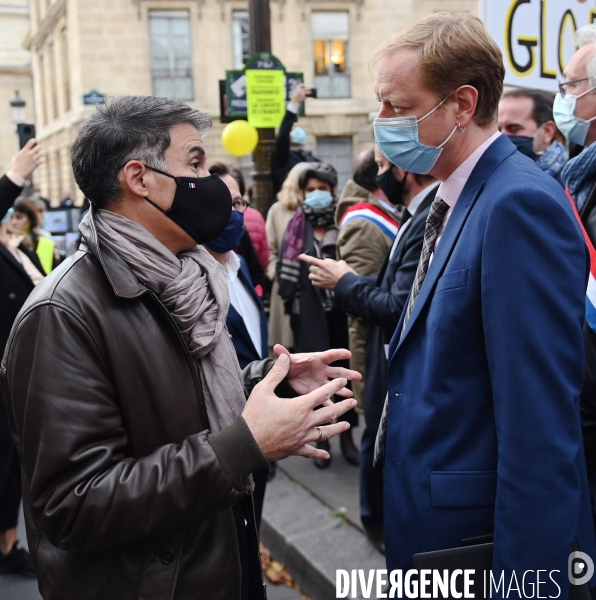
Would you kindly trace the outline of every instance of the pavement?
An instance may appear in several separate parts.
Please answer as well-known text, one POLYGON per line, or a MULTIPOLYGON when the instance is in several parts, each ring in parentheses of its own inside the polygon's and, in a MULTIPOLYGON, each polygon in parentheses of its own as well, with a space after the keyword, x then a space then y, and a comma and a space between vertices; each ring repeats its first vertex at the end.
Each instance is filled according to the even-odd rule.
MULTIPOLYGON (((336 598, 336 569, 386 569, 384 556, 379 553, 366 538, 359 519, 359 501, 358 468, 348 464, 341 454, 337 437, 331 441, 331 463, 328 469, 321 470, 316 468, 311 460, 298 457, 291 457, 279 462, 275 478, 268 483, 261 526, 261 541, 270 550, 272 558, 284 564, 304 593, 314 600, 331 600, 336 598)), ((354 430, 354 440, 359 441, 361 434, 361 427, 354 430)))
MULTIPOLYGON (((318 470, 311 460, 293 456, 278 463, 277 474, 268 484, 261 528, 261 540, 271 552, 272 558, 284 564, 305 595, 314 600, 335 600, 335 569, 385 569, 385 560, 368 541, 362 530, 359 517, 358 468, 348 464, 341 454, 338 440, 334 438, 331 442, 331 463, 328 469, 318 470)), ((41 600, 36 581, 10 576, 0 576, 0 600, 41 600)), ((293 588, 267 583, 268 600, 302 600, 302 594, 293 588)), ((19 525, 19 540, 22 546, 27 547, 22 514, 19 525)), ((354 439, 360 441, 361 429, 354 429, 354 439)))
MULTIPOLYGON (((0 600, 42 600, 37 587, 37 580, 25 579, 19 576, 14 576, 0 575, 0 600)), ((21 509, 18 530, 18 539, 21 546, 28 549, 27 541, 23 517, 21 509)))

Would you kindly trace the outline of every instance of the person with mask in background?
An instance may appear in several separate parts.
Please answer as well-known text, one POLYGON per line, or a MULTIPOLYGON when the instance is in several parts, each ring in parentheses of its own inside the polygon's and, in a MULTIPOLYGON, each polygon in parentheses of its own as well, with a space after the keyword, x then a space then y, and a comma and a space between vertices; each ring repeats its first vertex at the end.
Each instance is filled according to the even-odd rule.
POLYGON ((498 127, 516 146, 520 152, 535 161, 540 168, 555 179, 562 185, 561 172, 567 161, 567 156, 563 138, 558 130, 553 117, 553 110, 554 94, 545 91, 533 89, 514 89, 504 93, 499 104, 498 113, 498 127))
MULTIPOLYGON (((266 275, 257 251, 247 227, 244 227, 238 246, 235 250, 238 253, 244 258, 254 284, 260 298, 264 298, 269 290, 269 281, 266 275)), ((242 173, 238 168, 219 162, 215 162, 209 166, 209 172, 221 176, 229 175, 236 181, 238 188, 241 190, 243 197, 245 192, 245 181, 242 173)))
POLYGON ((277 133, 274 160, 274 174, 275 192, 278 193, 292 168, 300 162, 318 162, 319 160, 306 145, 307 141, 306 131, 299 127, 294 127, 298 120, 298 115, 301 106, 305 99, 311 95, 311 90, 303 84, 298 84, 294 90, 290 101, 287 105, 286 113, 277 133))
MULTIPOLYGON (((403 207, 401 193, 391 198, 397 202, 390 202, 379 183, 386 175, 377 176, 378 169, 373 148, 369 148, 360 153, 353 167, 352 178, 346 182, 339 199, 335 217, 335 221, 339 231, 337 242, 337 259, 345 261, 347 265, 360 275, 375 278, 383 261, 396 236, 403 207)), ((365 368, 365 351, 367 332, 366 324, 359 317, 348 315, 348 321, 350 350, 352 354, 349 366, 362 374, 363 379, 353 385, 354 394, 359 404, 359 411, 363 412, 364 388, 366 379, 365 368)), ((358 464, 358 451, 355 447, 345 454, 347 459, 351 464, 358 464)))
MULTIPOLYGON (((4 352, 13 323, 30 293, 43 277, 43 269, 35 252, 23 242, 25 236, 21 231, 10 226, 8 220, 3 220, 26 183, 43 160, 43 149, 32 139, 12 159, 11 169, 0 178, 0 357, 4 352)), ((0 574, 13 574, 31 578, 36 577, 29 552, 19 546, 17 533, 18 515, 22 497, 20 461, 10 433, 6 410, 4 406, 2 390, 0 388, 0 574)))
MULTIPOLYGON (((236 179, 230 174, 224 174, 219 176, 229 189, 232 200, 232 210, 228 224, 222 233, 213 240, 205 244, 206 249, 220 265, 228 286, 230 306, 226 320, 226 325, 231 337, 241 370, 245 368, 252 362, 267 358, 268 353, 267 340, 267 322, 262 301, 254 286, 247 266, 242 256, 234 251, 238 246, 245 229, 244 221, 247 208, 247 203, 240 190, 236 179)), ((255 516, 258 529, 260 524, 268 473, 269 469, 263 469, 253 474, 255 486, 254 492, 255 516)))
POLYGON ((303 193, 299 186, 299 179, 301 172, 308 168, 311 164, 302 162, 294 166, 288 175, 277 195, 277 200, 270 208, 267 214, 266 227, 269 251, 269 261, 266 274, 272 283, 270 300, 269 331, 268 339, 271 354, 275 344, 280 344, 291 350, 294 345, 293 335, 290 321, 290 315, 285 312, 283 300, 279 294, 279 286, 276 275, 276 268, 283 237, 289 222, 300 206, 304 198, 303 193))
POLYGON ((390 173, 392 180, 400 182, 401 196, 405 209, 402 214, 400 228, 391 249, 386 254, 376 278, 364 276, 350 267, 345 261, 321 260, 303 255, 299 258, 310 265, 310 277, 314 286, 334 291, 336 303, 349 313, 361 319, 368 328, 365 359, 366 385, 364 389, 364 412, 365 426, 362 436, 360 454, 360 513, 362 525, 371 542, 380 552, 384 553, 383 514, 383 473, 381 465, 373 465, 375 440, 387 391, 387 347, 393 335, 413 283, 422 248, 426 220, 439 183, 432 176, 408 173, 390 163, 381 155, 377 160, 379 170, 390 173))
MULTIPOLYGON (((578 48, 563 72, 564 80, 559 86, 560 92, 556 95, 553 112, 557 126, 571 143, 584 147, 580 154, 570 160, 562 171, 562 179, 576 207, 591 250, 596 244, 596 24, 582 26, 575 34, 575 43, 578 48)), ((595 256, 592 252, 592 275, 588 290, 586 317, 583 329, 585 357, 585 379, 581 396, 582 426, 594 521, 596 528, 596 323, 595 298, 592 292, 596 269, 595 256)))
POLYGON ((209 175, 203 137, 212 124, 207 114, 168 98, 123 96, 97 106, 79 130, 71 151, 74 179, 92 206, 80 225, 83 247, 36 287, 17 320, 3 358, 0 379, 11 432, 22 463, 25 516, 28 538, 35 541, 35 566, 44 600, 148 597, 260 600, 265 598, 253 508, 253 473, 290 454, 325 459, 329 454, 308 444, 341 433, 348 424, 323 425, 357 404, 345 384, 358 374, 329 366, 333 361, 350 358, 347 349, 296 356, 279 346, 274 349, 280 358, 253 362, 242 371, 226 327, 230 293, 221 267, 202 245, 216 239, 229 225, 233 205, 229 189, 217 175, 209 175), (328 400, 336 393, 347 399, 334 405, 328 400))
MULTIPOLYGON (((283 299, 286 311, 289 315, 294 337, 294 351, 299 352, 316 352, 335 347, 347 347, 349 341, 346 313, 334 303, 333 292, 315 288, 309 278, 308 265, 299 261, 299 257, 302 253, 319 258, 336 258, 336 251, 338 231, 335 225, 337 173, 334 167, 327 163, 312 163, 299 176, 299 187, 304 195, 304 200, 288 224, 282 242, 276 272, 280 295, 283 299)), ((351 429, 340 435, 340 446, 344 455, 349 454, 354 446, 351 429)), ((354 426, 358 424, 358 414, 352 410, 341 417, 354 426)), ((329 441, 322 440, 317 442, 317 448, 329 451, 329 441)), ((315 466, 322 469, 329 467, 329 461, 315 460, 315 466)), ((337 365, 348 367, 346 361, 337 365)))

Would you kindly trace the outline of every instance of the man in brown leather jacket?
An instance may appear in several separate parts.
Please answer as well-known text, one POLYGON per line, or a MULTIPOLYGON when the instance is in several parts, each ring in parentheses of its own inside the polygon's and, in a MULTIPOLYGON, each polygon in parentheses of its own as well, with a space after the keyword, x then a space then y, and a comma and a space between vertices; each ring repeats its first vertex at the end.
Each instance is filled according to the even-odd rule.
POLYGON ((0 376, 11 431, 23 464, 24 505, 28 540, 44 600, 173 599, 243 600, 264 598, 252 508, 252 473, 291 453, 321 459, 329 455, 307 444, 347 430, 346 422, 323 426, 356 405, 345 385, 358 374, 328 365, 350 354, 338 349, 310 355, 289 355, 282 346, 275 347, 279 359, 253 363, 241 374, 224 324, 229 302, 226 285, 214 260, 200 245, 220 234, 230 220, 231 200, 226 185, 206 171, 203 135, 210 125, 207 116, 177 101, 160 98, 122 97, 97 110, 82 127, 72 151, 74 176, 93 206, 81 226, 83 241, 80 251, 66 261, 36 288, 16 319, 2 362, 0 376), (335 405, 328 400, 337 392, 347 399, 335 405))

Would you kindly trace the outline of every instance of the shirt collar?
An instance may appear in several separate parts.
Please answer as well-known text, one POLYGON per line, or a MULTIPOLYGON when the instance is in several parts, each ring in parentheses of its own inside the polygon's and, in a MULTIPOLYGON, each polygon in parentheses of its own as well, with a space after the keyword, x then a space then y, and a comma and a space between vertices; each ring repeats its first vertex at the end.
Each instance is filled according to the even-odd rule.
POLYGON ((410 202, 406 208, 412 216, 416 213, 419 207, 422 202, 433 189, 435 190, 439 185, 440 181, 435 181, 418 193, 410 202))
POLYGON ((397 206, 390 203, 379 198, 377 198, 377 199, 382 206, 392 213, 395 214, 397 213, 397 206))
POLYGON ((472 153, 445 181, 440 184, 437 195, 447 203, 451 208, 455 204, 476 165, 484 153, 494 141, 500 137, 501 132, 496 132, 472 153))
POLYGON ((232 282, 237 278, 238 272, 240 268, 240 261, 237 255, 234 251, 229 251, 226 255, 226 261, 227 271, 224 266, 220 264, 220 268, 221 268, 226 278, 232 282))

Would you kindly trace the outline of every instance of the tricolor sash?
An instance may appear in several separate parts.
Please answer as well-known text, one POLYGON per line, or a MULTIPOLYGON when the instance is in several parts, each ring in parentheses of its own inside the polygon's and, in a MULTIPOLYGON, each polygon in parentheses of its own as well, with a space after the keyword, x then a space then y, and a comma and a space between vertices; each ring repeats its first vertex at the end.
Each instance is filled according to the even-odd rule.
POLYGON ((393 241, 397 234, 399 227, 399 223, 388 215, 378 207, 370 203, 362 202, 353 205, 346 210, 340 222, 340 229, 344 227, 346 224, 355 219, 364 219, 373 223, 377 226, 393 241))
POLYGON ((596 251, 588 235, 582 222, 572 197, 568 189, 566 189, 566 192, 577 220, 580 226, 590 253, 590 272, 586 295, 586 320, 591 329, 596 332, 596 251))

